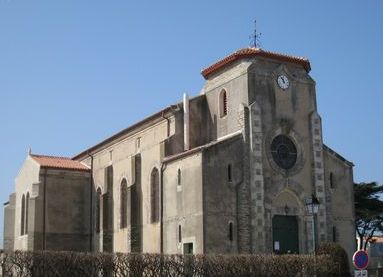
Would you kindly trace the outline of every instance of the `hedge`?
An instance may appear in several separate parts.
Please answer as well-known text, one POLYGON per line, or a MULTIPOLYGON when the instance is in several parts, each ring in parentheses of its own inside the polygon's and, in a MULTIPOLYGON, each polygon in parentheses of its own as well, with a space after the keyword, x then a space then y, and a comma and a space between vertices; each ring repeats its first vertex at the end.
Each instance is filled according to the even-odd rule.
POLYGON ((350 271, 349 260, 348 256, 346 252, 339 244, 335 243, 324 243, 319 246, 317 253, 320 255, 329 255, 333 261, 337 264, 338 268, 338 272, 336 274, 328 275, 330 277, 334 276, 333 277, 337 276, 342 277, 347 277, 351 276, 350 271))
POLYGON ((31 276, 57 277, 62 276, 105 276, 109 277, 140 276, 230 276, 281 276, 285 277, 294 276, 329 276, 338 272, 338 266, 334 263, 329 255, 201 255, 171 255, 149 254, 124 254, 61 252, 25 252, 18 251, 1 255, 0 261, 2 276, 18 277, 31 276))

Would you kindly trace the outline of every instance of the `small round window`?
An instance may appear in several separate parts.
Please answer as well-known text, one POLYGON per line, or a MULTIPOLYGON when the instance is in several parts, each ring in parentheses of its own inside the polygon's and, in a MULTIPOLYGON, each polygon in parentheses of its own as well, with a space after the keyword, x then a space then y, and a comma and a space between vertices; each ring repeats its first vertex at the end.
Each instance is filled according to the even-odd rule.
POLYGON ((288 170, 292 168, 295 164, 297 159, 297 150, 295 145, 293 141, 288 137, 284 135, 278 135, 278 136, 274 138, 271 144, 271 151, 273 159, 278 166, 286 170, 288 170))

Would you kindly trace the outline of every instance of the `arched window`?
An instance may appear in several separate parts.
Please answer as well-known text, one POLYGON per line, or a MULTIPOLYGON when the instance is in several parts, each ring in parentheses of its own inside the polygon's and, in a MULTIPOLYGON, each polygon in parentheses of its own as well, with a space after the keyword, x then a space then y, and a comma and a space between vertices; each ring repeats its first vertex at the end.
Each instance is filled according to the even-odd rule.
POLYGON ((230 241, 233 241, 233 222, 229 222, 229 232, 228 237, 230 241))
POLYGON ((24 235, 24 231, 25 215, 25 196, 23 193, 21 203, 21 218, 20 227, 21 225, 20 234, 23 235, 24 235))
POLYGON ((232 168, 231 164, 228 164, 227 171, 227 178, 230 183, 232 180, 232 168))
POLYGON ((177 184, 179 187, 182 183, 181 182, 181 171, 182 170, 178 169, 177 178, 177 184))
POLYGON ((182 229, 181 225, 178 225, 178 242, 181 243, 182 241, 182 229))
POLYGON ((101 228, 101 211, 100 213, 101 205, 101 189, 99 188, 97 189, 96 198, 96 232, 99 233, 101 228))
POLYGON ((28 219, 29 207, 29 203, 30 195, 28 191, 26 199, 26 205, 25 220, 25 234, 28 234, 28 219))
POLYGON ((128 192, 126 179, 123 179, 122 183, 121 181, 120 196, 120 228, 126 228, 127 226, 127 204, 128 206, 127 200, 128 192))
POLYGON ((154 223, 159 221, 159 173, 157 168, 152 169, 151 178, 151 222, 154 223))
POLYGON ((221 117, 223 117, 227 115, 227 95, 226 90, 222 90, 220 93, 219 98, 220 116, 221 117))

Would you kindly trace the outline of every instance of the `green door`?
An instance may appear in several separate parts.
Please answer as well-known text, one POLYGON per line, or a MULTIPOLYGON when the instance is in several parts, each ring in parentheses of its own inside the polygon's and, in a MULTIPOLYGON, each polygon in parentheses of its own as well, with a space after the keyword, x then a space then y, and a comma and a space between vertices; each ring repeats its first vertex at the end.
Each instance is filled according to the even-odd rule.
POLYGON ((298 222, 296 216, 287 216, 277 215, 273 217, 273 244, 274 252, 280 254, 289 254, 287 253, 295 254, 299 253, 298 228, 298 222))

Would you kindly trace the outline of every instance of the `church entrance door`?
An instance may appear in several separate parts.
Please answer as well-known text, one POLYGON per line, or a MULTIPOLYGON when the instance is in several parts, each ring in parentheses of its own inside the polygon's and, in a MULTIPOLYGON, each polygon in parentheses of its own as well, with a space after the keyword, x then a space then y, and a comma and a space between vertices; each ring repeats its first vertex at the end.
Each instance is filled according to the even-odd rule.
POLYGON ((296 216, 291 216, 275 215, 272 222, 273 234, 273 244, 274 252, 280 254, 287 254, 289 253, 294 254, 298 254, 299 252, 298 226, 298 221, 296 216))

